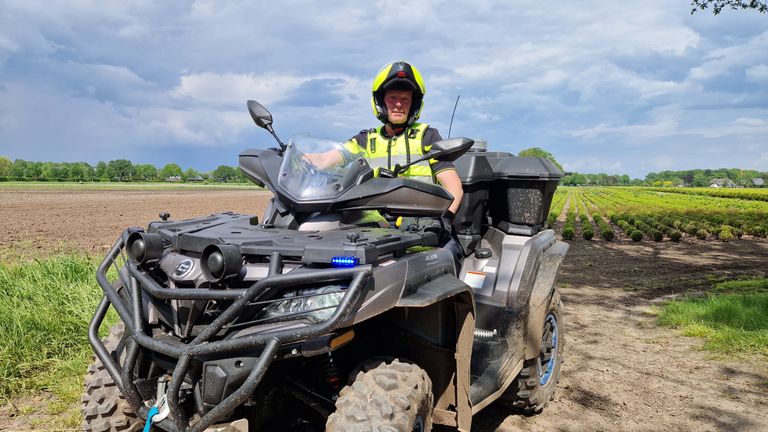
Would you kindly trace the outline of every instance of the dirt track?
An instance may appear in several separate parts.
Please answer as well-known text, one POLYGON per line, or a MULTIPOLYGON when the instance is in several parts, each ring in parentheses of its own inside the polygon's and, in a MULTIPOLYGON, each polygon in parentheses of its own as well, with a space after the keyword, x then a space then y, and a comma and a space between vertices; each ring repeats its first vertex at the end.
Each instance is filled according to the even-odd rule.
MULTIPOLYGON (((765 275, 768 258, 768 243, 764 240, 743 240, 734 242, 634 243, 621 240, 611 243, 595 240, 589 242, 574 239, 558 280, 566 304, 566 360, 555 400, 541 415, 530 417, 511 415, 505 407, 493 404, 474 420, 475 431, 768 431, 768 359, 761 357, 729 361, 698 350, 699 340, 681 337, 676 331, 655 327, 652 306, 672 296, 708 287, 710 278, 765 275)), ((173 220, 227 210, 262 215, 268 193, 252 191, 111 192, 49 192, 4 190, 0 192, 0 253, 3 249, 45 251, 65 242, 87 251, 96 252, 106 250, 125 226, 145 225, 162 211, 171 212, 173 220)), ((0 418, 0 431, 8 426, 7 419, 0 418)))

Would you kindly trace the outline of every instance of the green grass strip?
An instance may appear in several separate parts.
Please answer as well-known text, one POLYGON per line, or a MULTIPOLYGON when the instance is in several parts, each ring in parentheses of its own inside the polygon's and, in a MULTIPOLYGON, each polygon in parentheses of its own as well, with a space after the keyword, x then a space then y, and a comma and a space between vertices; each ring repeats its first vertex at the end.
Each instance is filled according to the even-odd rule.
POLYGON ((4 398, 47 390, 57 395, 62 401, 71 402, 77 400, 82 388, 82 379, 92 354, 87 338, 87 327, 101 297, 101 291, 95 280, 95 272, 98 262, 96 258, 74 253, 70 253, 32 260, 0 261, 0 398, 4 398))
POLYGON ((753 279, 755 280, 732 281, 715 284, 714 291, 705 297, 683 299, 671 302, 666 305, 659 317, 659 324, 666 326, 679 328, 684 335, 705 338, 704 349, 721 353, 761 354, 768 355, 768 279, 753 279))

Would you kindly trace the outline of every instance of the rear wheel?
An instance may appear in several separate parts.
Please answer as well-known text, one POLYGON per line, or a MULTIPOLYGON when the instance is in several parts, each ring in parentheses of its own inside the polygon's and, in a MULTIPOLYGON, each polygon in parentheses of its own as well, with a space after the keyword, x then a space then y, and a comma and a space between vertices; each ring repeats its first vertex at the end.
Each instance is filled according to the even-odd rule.
POLYGON ((557 383, 559 379, 565 341, 563 332, 564 328, 562 315, 563 305, 559 292, 555 291, 549 305, 544 324, 540 351, 538 357, 525 361, 523 369, 504 395, 504 400, 523 413, 528 415, 540 413, 549 401, 553 399, 557 383))
MULTIPOLYGON (((83 414, 83 432, 108 432, 141 431, 143 427, 143 423, 137 416, 128 403, 123 397, 118 387, 100 360, 94 356, 94 360, 89 367, 85 380, 85 388, 81 398, 81 410, 83 414)), ((114 358, 118 359, 122 355, 123 347, 121 342, 124 332, 124 324, 120 322, 111 328, 109 334, 103 341, 107 349, 114 358)))
POLYGON ((430 379, 424 370, 415 365, 394 360, 390 363, 382 362, 379 365, 358 373, 353 383, 343 388, 336 403, 336 411, 329 416, 326 426, 326 432, 369 432, 373 431, 386 432, 423 432, 431 430, 432 420, 433 398, 430 379))

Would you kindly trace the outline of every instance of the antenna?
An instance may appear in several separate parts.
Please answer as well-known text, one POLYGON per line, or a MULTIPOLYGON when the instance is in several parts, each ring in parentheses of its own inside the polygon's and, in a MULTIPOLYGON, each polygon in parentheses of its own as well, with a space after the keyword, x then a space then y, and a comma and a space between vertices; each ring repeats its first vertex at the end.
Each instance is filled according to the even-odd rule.
POLYGON ((451 117, 450 123, 449 125, 448 138, 450 138, 451 134, 452 122, 453 124, 454 117, 459 100, 460 96, 460 94, 458 94, 457 97, 453 110, 451 117))

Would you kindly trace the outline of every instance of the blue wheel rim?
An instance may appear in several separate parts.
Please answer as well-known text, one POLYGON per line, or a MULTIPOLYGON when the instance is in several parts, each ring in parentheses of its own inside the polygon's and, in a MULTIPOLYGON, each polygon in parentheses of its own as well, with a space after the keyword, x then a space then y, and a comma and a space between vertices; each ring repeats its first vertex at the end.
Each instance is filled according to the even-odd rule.
POLYGON ((542 342, 537 364, 537 368, 539 379, 539 383, 543 386, 549 383, 553 375, 558 359, 558 351, 559 335, 557 319, 552 312, 546 317, 544 331, 542 337, 542 342))

